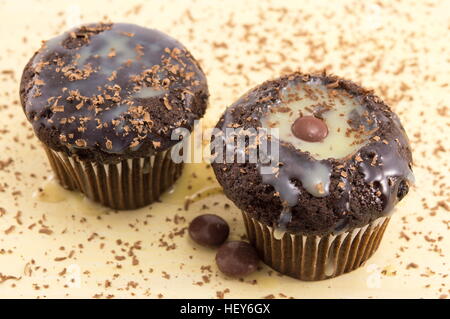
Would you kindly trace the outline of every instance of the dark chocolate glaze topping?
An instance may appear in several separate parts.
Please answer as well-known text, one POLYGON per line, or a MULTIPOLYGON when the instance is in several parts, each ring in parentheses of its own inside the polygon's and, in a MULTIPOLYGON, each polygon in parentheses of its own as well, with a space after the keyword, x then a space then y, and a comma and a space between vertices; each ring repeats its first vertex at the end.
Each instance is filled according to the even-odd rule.
POLYGON ((94 24, 76 28, 46 42, 25 67, 21 85, 21 97, 23 108, 37 135, 45 144, 53 149, 77 155, 82 158, 106 162, 149 155, 155 151, 161 151, 173 145, 171 134, 174 129, 180 127, 192 129, 193 121, 202 117, 207 106, 208 90, 205 76, 197 62, 182 44, 159 31, 128 24, 94 24))
MULTIPOLYGON (((214 171, 227 196, 241 209, 261 222, 284 231, 309 234, 319 234, 338 233, 346 230, 364 226, 377 218, 390 214, 395 204, 405 196, 414 179, 411 168, 412 156, 407 136, 397 116, 372 92, 364 89, 352 82, 330 75, 323 74, 309 75, 295 73, 272 81, 268 81, 251 90, 228 108, 217 124, 217 128, 262 128, 261 120, 271 109, 285 106, 280 103, 281 90, 294 80, 313 85, 321 84, 332 90, 340 90, 360 103, 365 110, 364 114, 351 113, 349 124, 359 128, 364 128, 363 143, 355 152, 343 158, 316 159, 309 153, 296 148, 291 144, 281 140, 271 139, 271 143, 279 143, 279 160, 272 174, 262 173, 261 168, 266 166, 260 159, 258 163, 213 163, 214 171)), ((290 127, 293 123, 281 123, 290 127)))

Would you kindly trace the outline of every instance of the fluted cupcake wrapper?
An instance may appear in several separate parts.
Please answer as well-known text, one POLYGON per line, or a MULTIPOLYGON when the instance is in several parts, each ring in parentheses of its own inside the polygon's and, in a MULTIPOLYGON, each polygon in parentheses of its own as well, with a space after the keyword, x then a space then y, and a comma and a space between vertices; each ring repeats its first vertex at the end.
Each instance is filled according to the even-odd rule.
POLYGON ((89 161, 83 161, 62 152, 57 152, 44 146, 52 168, 62 186, 70 190, 79 190, 92 200, 115 209, 135 209, 149 204, 159 199, 160 195, 172 185, 182 173, 183 163, 178 164, 173 162, 171 158, 170 149, 155 154, 147 157, 124 160, 116 164, 105 164, 89 161))
POLYGON ((283 274, 305 281, 314 281, 328 279, 354 270, 364 264, 374 253, 377 249, 390 219, 389 217, 381 217, 364 227, 351 230, 338 235, 308 236, 284 232, 281 236, 274 235, 274 229, 257 221, 246 213, 242 212, 249 240, 257 250, 259 255, 266 264, 283 274))

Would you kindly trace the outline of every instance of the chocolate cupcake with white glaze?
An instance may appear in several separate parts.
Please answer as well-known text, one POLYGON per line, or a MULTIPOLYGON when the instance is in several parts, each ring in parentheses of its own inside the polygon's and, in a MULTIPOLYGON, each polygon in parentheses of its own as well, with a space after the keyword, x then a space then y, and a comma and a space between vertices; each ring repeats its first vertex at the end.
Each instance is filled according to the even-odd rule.
POLYGON ((181 173, 182 163, 177 164, 171 159, 170 152, 179 139, 172 139, 172 133, 178 128, 193 129, 194 122, 204 115, 209 95, 205 76, 198 63, 181 43, 161 32, 130 24, 104 24, 100 23, 78 27, 48 41, 36 52, 24 69, 20 89, 21 102, 25 113, 37 136, 42 142, 54 171, 60 183, 67 189, 80 191, 93 200, 115 209, 134 209, 158 200, 161 194, 172 185, 181 173))
POLYGON ((242 210, 248 236, 264 262, 284 274, 303 280, 320 280, 334 277, 358 268, 377 250, 395 205, 406 195, 413 180, 411 151, 406 134, 398 118, 381 99, 354 83, 331 75, 321 74, 311 75, 295 73, 275 80, 266 82, 251 90, 226 110, 216 127, 224 132, 228 129, 241 129, 246 132, 259 129, 266 133, 257 137, 246 136, 244 152, 236 147, 236 136, 230 137, 224 133, 220 139, 228 149, 235 149, 234 161, 215 161, 212 165, 219 183, 223 186, 226 196, 242 210), (257 160, 252 162, 249 155, 255 148, 258 152, 257 160), (241 154, 246 154, 245 162, 235 160, 241 154))

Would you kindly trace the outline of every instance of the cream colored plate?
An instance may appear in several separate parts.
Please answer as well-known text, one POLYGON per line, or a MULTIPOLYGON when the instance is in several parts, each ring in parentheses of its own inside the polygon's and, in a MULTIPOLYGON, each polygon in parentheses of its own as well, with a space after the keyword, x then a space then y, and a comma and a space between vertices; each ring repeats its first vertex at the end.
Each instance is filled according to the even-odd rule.
POLYGON ((0 187, 0 297, 69 297, 210 298, 223 297, 244 298, 273 296, 279 298, 293 297, 300 298, 446 298, 449 294, 449 194, 448 139, 449 133, 448 86, 450 70, 448 35, 449 15, 448 1, 411 2, 327 1, 234 1, 163 1, 82 1, 67 6, 63 1, 0 1, 0 187), (23 67, 42 40, 61 32, 73 24, 96 21, 105 15, 113 21, 130 22, 160 29, 182 41, 201 62, 208 77, 211 94, 210 107, 204 124, 211 127, 225 107, 254 85, 291 69, 315 70, 324 68, 374 88, 399 114, 410 136, 414 151, 417 184, 393 217, 379 251, 359 270, 335 279, 319 282, 302 282, 277 274, 264 265, 258 272, 242 280, 228 278, 219 273, 214 262, 215 251, 200 247, 190 241, 185 231, 191 218, 205 212, 220 214, 231 224, 231 239, 242 238, 244 231, 239 211, 222 195, 217 194, 194 203, 186 212, 183 208, 183 196, 217 184, 203 164, 188 165, 172 194, 165 195, 161 202, 136 211, 114 212, 86 201, 78 194, 62 190, 52 181, 45 181, 51 174, 45 156, 25 119, 18 101, 18 82, 23 67), (41 187, 47 196, 36 194, 41 187))

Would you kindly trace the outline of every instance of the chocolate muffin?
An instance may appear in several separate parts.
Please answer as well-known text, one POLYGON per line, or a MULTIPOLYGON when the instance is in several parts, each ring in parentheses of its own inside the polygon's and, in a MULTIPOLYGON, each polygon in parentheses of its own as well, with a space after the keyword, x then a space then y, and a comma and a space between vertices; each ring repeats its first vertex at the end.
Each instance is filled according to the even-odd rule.
POLYGON ((61 184, 67 189, 80 191, 93 200, 115 209, 134 209, 148 204, 158 199, 162 192, 172 185, 181 173, 183 163, 175 163, 171 157, 171 150, 180 140, 171 136, 177 128, 193 129, 194 122, 204 115, 209 95, 205 75, 197 62, 182 44, 161 32, 130 24, 105 24, 101 23, 81 26, 45 42, 26 65, 21 79, 20 94, 23 109, 37 136, 42 142, 54 171, 61 184))
POLYGON ((412 156, 408 139, 399 119, 381 99, 354 83, 332 75, 294 73, 275 80, 266 82, 251 90, 226 110, 216 127, 222 133, 215 134, 212 143, 215 160, 212 165, 217 178, 224 189, 225 195, 242 210, 248 236, 264 262, 284 274, 303 280, 320 280, 337 276, 358 268, 377 250, 394 207, 407 193, 414 178, 412 172, 412 156), (238 148, 240 136, 244 142, 238 148), (226 152, 229 160, 222 157, 226 152), (252 158, 255 150, 257 155, 252 158))

